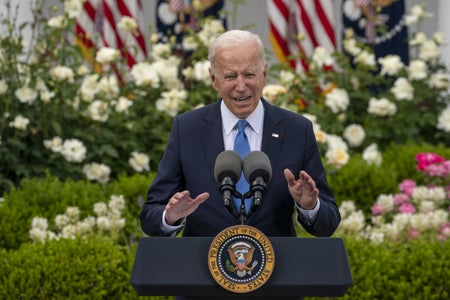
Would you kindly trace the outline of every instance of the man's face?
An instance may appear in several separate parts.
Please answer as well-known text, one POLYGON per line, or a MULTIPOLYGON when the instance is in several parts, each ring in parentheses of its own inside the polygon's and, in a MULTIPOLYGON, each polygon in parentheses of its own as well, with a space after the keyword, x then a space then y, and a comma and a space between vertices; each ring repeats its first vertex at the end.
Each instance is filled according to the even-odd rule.
POLYGON ((212 85, 217 91, 230 111, 239 118, 244 119, 255 110, 262 95, 262 91, 267 79, 267 64, 262 66, 258 53, 256 45, 252 43, 248 43, 237 47, 224 50, 219 50, 216 55, 215 73, 210 72, 210 77, 212 85))

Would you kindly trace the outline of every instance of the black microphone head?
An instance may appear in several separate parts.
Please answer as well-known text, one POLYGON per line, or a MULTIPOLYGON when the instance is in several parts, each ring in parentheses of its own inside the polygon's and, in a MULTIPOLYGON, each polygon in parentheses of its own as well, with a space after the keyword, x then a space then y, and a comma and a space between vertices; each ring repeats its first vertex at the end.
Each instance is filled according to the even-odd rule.
POLYGON ((230 150, 225 150, 218 155, 216 159, 214 171, 214 175, 219 184, 224 178, 228 177, 232 179, 235 183, 239 181, 242 171, 242 161, 238 153, 234 151, 230 150))
POLYGON ((252 151, 244 157, 243 164, 243 169, 245 177, 250 184, 253 181, 258 177, 262 177, 265 183, 267 183, 270 181, 272 173, 271 163, 268 157, 264 152, 258 151, 252 151))

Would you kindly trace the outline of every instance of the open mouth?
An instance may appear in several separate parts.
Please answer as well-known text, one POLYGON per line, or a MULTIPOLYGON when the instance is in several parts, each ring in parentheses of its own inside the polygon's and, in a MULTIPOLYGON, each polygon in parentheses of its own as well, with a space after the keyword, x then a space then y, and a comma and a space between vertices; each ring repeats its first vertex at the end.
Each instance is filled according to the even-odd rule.
POLYGON ((249 97, 242 97, 240 98, 234 98, 233 97, 234 101, 240 102, 244 102, 249 100, 251 98, 249 97))

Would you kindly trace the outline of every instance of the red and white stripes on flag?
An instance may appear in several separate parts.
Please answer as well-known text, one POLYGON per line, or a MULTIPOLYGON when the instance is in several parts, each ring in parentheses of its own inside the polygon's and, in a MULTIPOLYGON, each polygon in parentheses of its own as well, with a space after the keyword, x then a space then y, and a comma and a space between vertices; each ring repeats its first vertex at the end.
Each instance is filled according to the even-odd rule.
POLYGON ((274 53, 281 62, 289 62, 290 66, 298 71, 308 69, 305 59, 291 59, 290 56, 301 57, 307 57, 311 55, 316 47, 320 46, 324 47, 330 51, 336 51, 334 12, 333 0, 267 0, 269 24, 269 40, 273 48, 274 53))
POLYGON ((143 29, 145 25, 143 21, 143 10, 141 0, 86 0, 83 5, 83 11, 77 19, 75 26, 75 32, 77 37, 84 47, 97 49, 103 47, 108 47, 115 48, 121 51, 123 57, 130 68, 137 62, 144 60, 147 55, 147 49, 143 29), (138 24, 137 32, 133 33, 128 32, 117 27, 118 22, 125 16, 134 18, 138 24))

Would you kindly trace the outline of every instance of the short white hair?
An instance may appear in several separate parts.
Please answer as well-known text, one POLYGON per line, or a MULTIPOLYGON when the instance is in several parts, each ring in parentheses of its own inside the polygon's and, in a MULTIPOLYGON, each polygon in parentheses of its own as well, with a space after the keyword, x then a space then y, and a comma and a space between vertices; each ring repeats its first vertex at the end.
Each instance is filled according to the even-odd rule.
POLYGON ((241 30, 229 30, 217 37, 212 43, 209 49, 208 54, 208 58, 211 64, 211 71, 214 75, 215 71, 215 60, 218 50, 228 49, 250 42, 256 43, 257 49, 259 54, 260 60, 262 66, 266 65, 266 61, 264 47, 263 43, 260 37, 256 34, 249 31, 241 30))

